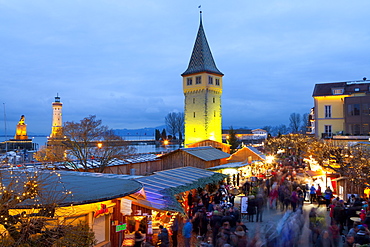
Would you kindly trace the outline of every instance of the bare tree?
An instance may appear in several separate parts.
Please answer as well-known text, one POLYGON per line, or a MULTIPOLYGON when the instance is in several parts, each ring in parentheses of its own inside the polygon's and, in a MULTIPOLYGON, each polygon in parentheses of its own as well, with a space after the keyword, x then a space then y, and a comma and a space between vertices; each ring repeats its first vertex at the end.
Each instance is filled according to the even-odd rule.
POLYGON ((301 121, 301 117, 299 113, 292 113, 289 118, 290 122, 290 123, 289 127, 290 126, 292 134, 293 133, 298 133, 300 129, 301 121))
POLYGON ((121 137, 114 134, 113 131, 103 124, 101 120, 97 120, 95 115, 91 115, 78 122, 66 122, 63 127, 63 132, 66 137, 65 143, 68 155, 67 157, 68 163, 73 169, 77 170, 81 169, 85 171, 89 169, 94 168, 96 172, 101 172, 116 159, 121 159, 128 155, 136 152, 135 148, 127 144, 121 137), (92 161, 98 161, 96 162, 90 162, 92 161))
POLYGON ((45 173, 41 173, 37 170, 21 169, 9 168, 0 170, 0 183, 1 187, 0 200, 0 224, 6 231, 1 233, 0 246, 22 246, 26 247, 37 246, 43 246, 47 247, 56 246, 66 246, 61 244, 73 241, 75 246, 93 246, 95 242, 94 234, 87 224, 71 225, 73 224, 63 225, 58 223, 54 218, 57 205, 72 193, 62 188, 65 186, 57 186, 61 183, 59 175, 54 171, 45 173))
POLYGON ((178 114, 177 112, 177 117, 176 121, 178 136, 179 134, 179 138, 180 140, 184 139, 182 138, 184 131, 184 114, 183 112, 179 112, 178 114))
POLYGON ((310 126, 309 117, 309 113, 304 113, 302 116, 302 124, 300 128, 301 133, 305 134, 308 130, 308 126, 310 126))
POLYGON ((170 114, 169 112, 165 118, 165 123, 167 131, 174 137, 175 137, 178 131, 178 127, 177 120, 178 114, 175 112, 171 112, 170 114))
POLYGON ((174 137, 176 137, 176 134, 178 134, 180 140, 182 137, 184 130, 184 113, 182 112, 171 112, 170 114, 169 112, 165 118, 165 122, 167 131, 174 137))

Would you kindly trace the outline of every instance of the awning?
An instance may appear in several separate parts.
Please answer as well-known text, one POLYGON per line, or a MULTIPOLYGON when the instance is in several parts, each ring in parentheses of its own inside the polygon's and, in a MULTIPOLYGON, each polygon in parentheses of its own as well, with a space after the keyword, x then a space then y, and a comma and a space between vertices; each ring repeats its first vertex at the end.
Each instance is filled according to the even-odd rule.
POLYGON ((146 196, 146 200, 133 200, 133 203, 163 211, 175 211, 183 213, 183 209, 174 195, 200 187, 204 187, 208 184, 212 184, 218 182, 228 176, 222 174, 188 166, 189 167, 184 167, 173 169, 156 172, 154 175, 134 179, 143 184, 146 196))
POLYGON ((307 174, 312 177, 316 177, 325 175, 326 174, 321 171, 315 171, 309 170, 305 172, 307 173, 307 174))
POLYGON ((214 170, 231 169, 237 169, 242 167, 249 166, 250 164, 243 162, 232 162, 234 163, 229 163, 221 165, 220 165, 213 167, 207 168, 207 170, 214 170))

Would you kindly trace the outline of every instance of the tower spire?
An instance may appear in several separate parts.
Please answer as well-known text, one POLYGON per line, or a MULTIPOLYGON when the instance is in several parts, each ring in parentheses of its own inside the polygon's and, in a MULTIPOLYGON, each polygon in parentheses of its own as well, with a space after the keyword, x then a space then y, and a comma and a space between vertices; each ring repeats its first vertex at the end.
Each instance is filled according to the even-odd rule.
POLYGON ((223 73, 219 71, 217 67, 213 58, 212 53, 208 44, 206 36, 203 28, 202 21, 202 11, 200 11, 200 22, 198 31, 197 35, 190 60, 187 70, 181 76, 197 73, 204 72, 208 72, 216 74, 223 76, 223 73))

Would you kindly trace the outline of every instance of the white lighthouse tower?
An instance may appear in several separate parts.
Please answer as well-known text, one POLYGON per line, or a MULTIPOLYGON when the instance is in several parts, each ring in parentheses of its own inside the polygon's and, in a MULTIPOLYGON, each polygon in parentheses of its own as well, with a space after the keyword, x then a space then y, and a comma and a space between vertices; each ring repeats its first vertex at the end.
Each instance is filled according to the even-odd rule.
POLYGON ((50 137, 51 138, 57 138, 61 136, 62 124, 62 105, 64 105, 60 102, 60 98, 57 93, 57 95, 55 98, 55 102, 52 103, 53 112, 52 123, 52 131, 50 137))

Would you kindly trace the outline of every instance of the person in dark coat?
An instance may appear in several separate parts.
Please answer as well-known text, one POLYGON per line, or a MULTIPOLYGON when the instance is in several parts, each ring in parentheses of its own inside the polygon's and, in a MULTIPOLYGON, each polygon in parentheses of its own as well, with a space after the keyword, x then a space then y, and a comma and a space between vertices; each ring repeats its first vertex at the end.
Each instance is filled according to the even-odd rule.
POLYGON ((344 206, 342 199, 341 201, 336 201, 336 204, 334 208, 333 209, 333 217, 335 221, 336 224, 339 225, 340 236, 341 235, 343 235, 344 226, 346 219, 346 214, 344 206))
POLYGON ((256 200, 254 195, 252 195, 250 196, 249 197, 247 210, 248 216, 248 221, 250 222, 254 222, 254 216, 256 213, 256 200))
POLYGON ((141 247, 143 242, 145 239, 145 238, 141 233, 140 231, 135 231, 134 237, 134 241, 135 241, 134 247, 141 247))
POLYGON ((158 235, 158 239, 160 243, 159 246, 162 247, 169 247, 170 244, 169 239, 169 235, 168 230, 161 225, 159 226, 160 232, 158 235))
POLYGON ((177 215, 174 219, 172 226, 172 245, 173 247, 177 247, 178 243, 177 237, 178 237, 179 224, 179 220, 177 215))
POLYGON ((217 239, 217 235, 219 232, 219 230, 222 225, 222 219, 223 217, 221 212, 220 212, 216 209, 213 213, 210 220, 210 224, 212 231, 213 237, 212 241, 214 242, 212 243, 216 243, 217 239))
POLYGON ((256 222, 262 222, 262 216, 264 208, 264 200, 262 195, 260 193, 258 196, 257 194, 256 205, 256 222))

